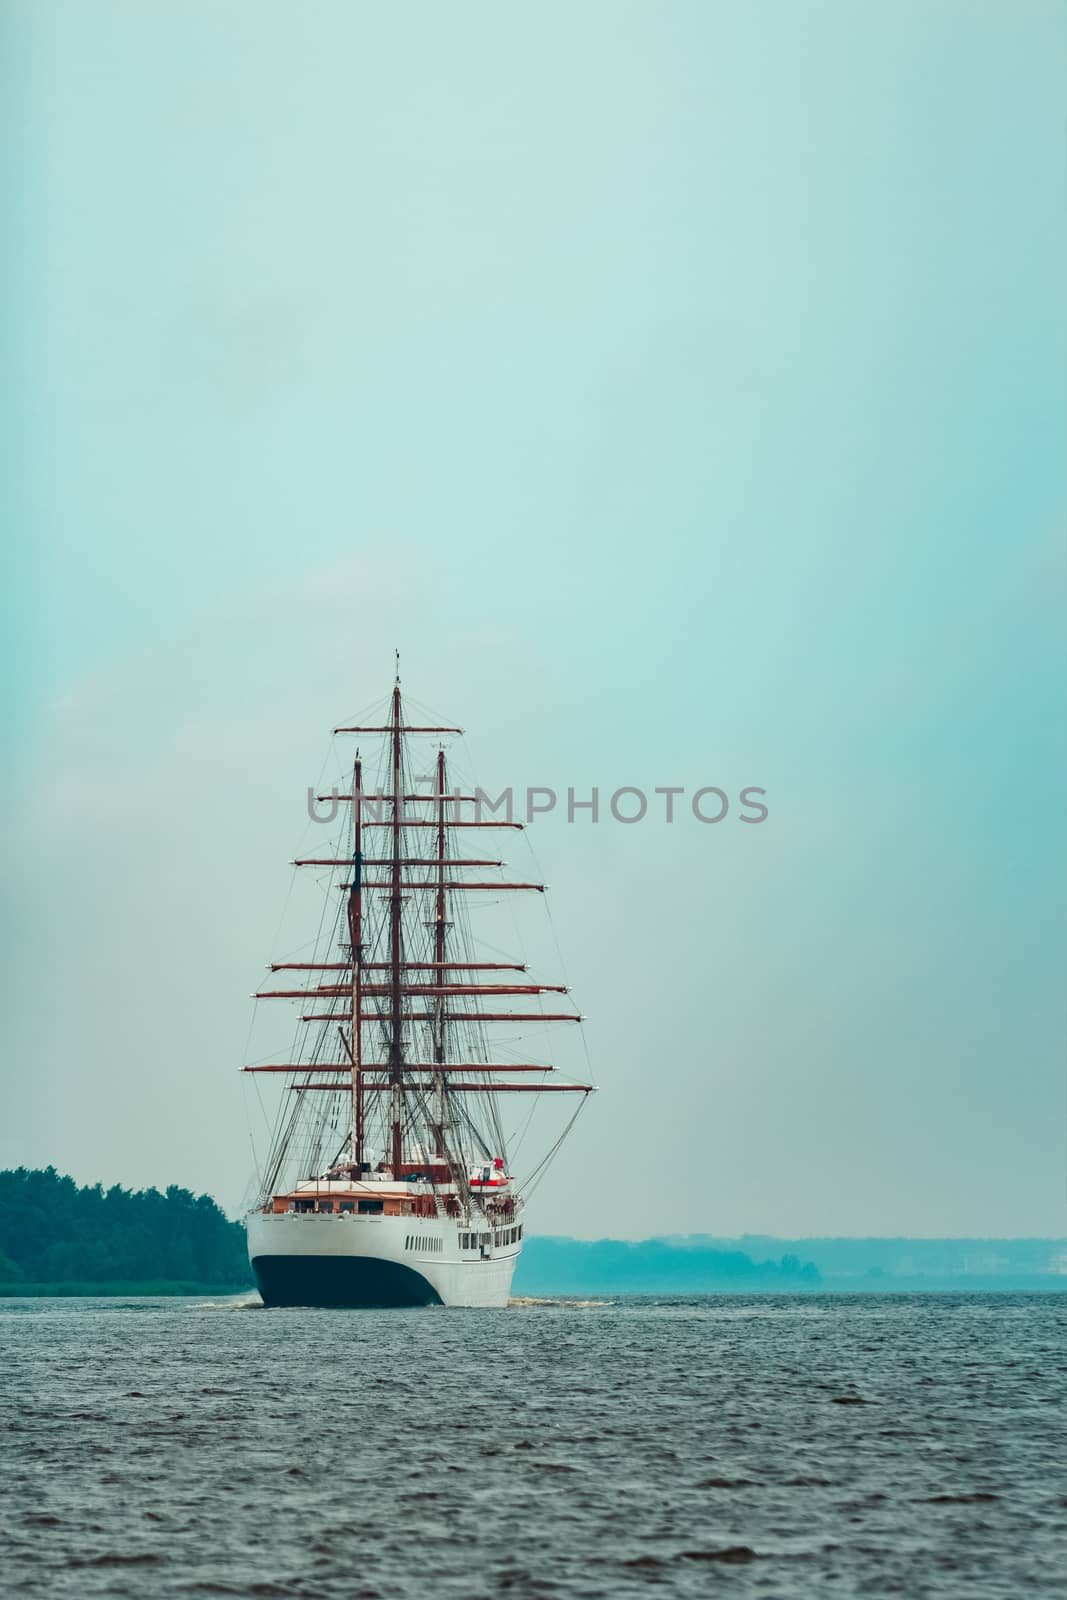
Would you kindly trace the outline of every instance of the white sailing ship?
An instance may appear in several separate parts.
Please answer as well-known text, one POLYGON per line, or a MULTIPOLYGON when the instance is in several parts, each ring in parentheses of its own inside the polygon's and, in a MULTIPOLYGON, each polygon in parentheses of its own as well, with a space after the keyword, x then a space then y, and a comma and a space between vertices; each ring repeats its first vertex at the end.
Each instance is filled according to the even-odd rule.
POLYGON ((246 1066, 244 1072, 280 1075, 285 1084, 260 1194, 247 1220, 249 1261, 266 1305, 499 1307, 506 1305, 524 1233, 524 1188, 511 1170, 503 1107, 520 1094, 577 1096, 575 1111, 550 1153, 558 1147, 592 1088, 586 1083, 551 1081, 553 1066, 531 1061, 493 1060, 488 1040, 496 1024, 580 1023, 576 1012, 537 1009, 566 987, 532 981, 523 962, 479 959, 466 910, 467 893, 545 892, 543 884, 502 881, 500 861, 482 858, 459 841, 480 839, 482 830, 522 828, 522 822, 482 818, 482 795, 449 792, 444 740, 462 730, 406 724, 398 675, 385 724, 334 730, 383 741, 375 791, 364 792, 364 763, 357 751, 345 820, 347 854, 303 858, 294 865, 329 874, 336 903, 312 960, 273 963, 272 974, 302 974, 302 987, 262 989, 256 999, 299 1002, 300 1018, 292 1061, 246 1066), (411 743, 424 735, 440 741, 430 773, 420 774, 411 743))

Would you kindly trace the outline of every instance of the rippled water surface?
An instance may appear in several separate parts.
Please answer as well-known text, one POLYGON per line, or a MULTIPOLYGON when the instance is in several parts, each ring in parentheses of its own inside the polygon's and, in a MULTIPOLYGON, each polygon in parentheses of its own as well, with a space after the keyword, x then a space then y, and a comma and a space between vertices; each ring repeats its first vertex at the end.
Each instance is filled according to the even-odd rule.
POLYGON ((1024 1596, 1065 1593, 1067 1512, 1062 1405, 1067 1374, 1067 1296, 632 1299, 610 1304, 523 1304, 504 1311, 265 1311, 248 1303, 159 1300, 0 1300, 4 1404, 0 1489, 0 1585, 5 1595, 407 1597, 706 1595, 1024 1596))

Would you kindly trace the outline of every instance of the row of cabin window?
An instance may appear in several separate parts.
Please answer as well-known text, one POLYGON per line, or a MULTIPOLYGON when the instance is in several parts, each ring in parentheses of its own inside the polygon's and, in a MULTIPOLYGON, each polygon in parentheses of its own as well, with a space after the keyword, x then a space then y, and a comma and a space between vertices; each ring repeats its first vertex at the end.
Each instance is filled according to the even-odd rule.
POLYGON ((464 1250, 475 1249, 483 1245, 493 1244, 497 1246, 505 1245, 517 1242, 522 1238, 523 1228, 521 1224, 504 1230, 499 1230, 494 1233, 461 1233, 459 1237, 460 1248, 464 1250))
POLYGON ((405 1237, 405 1250, 418 1250, 437 1253, 443 1250, 443 1239, 439 1236, 423 1238, 419 1236, 409 1236, 405 1237))
MULTIPOLYGON (((337 1203, 336 1208, 340 1213, 379 1214, 383 1213, 383 1202, 379 1200, 360 1200, 355 1202, 350 1200, 342 1200, 337 1203)), ((303 1213, 313 1212, 317 1209, 321 1213, 331 1213, 335 1212, 335 1202, 331 1200, 299 1200, 291 1204, 290 1209, 303 1213)))

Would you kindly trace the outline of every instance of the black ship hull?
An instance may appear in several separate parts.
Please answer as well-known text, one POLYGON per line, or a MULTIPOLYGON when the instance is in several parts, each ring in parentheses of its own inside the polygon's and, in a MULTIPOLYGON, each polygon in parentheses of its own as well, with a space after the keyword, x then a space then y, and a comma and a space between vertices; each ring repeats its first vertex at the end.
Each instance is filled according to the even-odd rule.
POLYGON ((402 1264, 372 1257, 333 1255, 256 1256, 250 1264, 265 1306, 373 1308, 417 1307, 441 1303, 441 1297, 421 1274, 402 1264))

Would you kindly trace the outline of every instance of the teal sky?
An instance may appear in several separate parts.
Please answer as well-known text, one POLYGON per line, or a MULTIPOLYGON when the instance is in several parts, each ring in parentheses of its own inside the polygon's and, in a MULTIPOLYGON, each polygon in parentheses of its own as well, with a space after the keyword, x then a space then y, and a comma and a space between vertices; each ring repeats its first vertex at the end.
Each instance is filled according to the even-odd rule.
POLYGON ((764 827, 540 822, 531 831, 601 1092, 536 1198, 538 1228, 581 1233, 1063 1233, 1065 1224, 1065 754, 1064 9, 1053 3, 482 3, 7 0, 0 8, 5 212, 11 220, 3 317, 6 404, 7 1044, 0 1164, 54 1162, 84 1181, 184 1182, 238 1205, 252 1164, 240 1064, 254 986, 270 953, 331 725, 388 690, 394 644, 411 694, 463 724, 483 784, 765 786, 772 814, 764 827))

